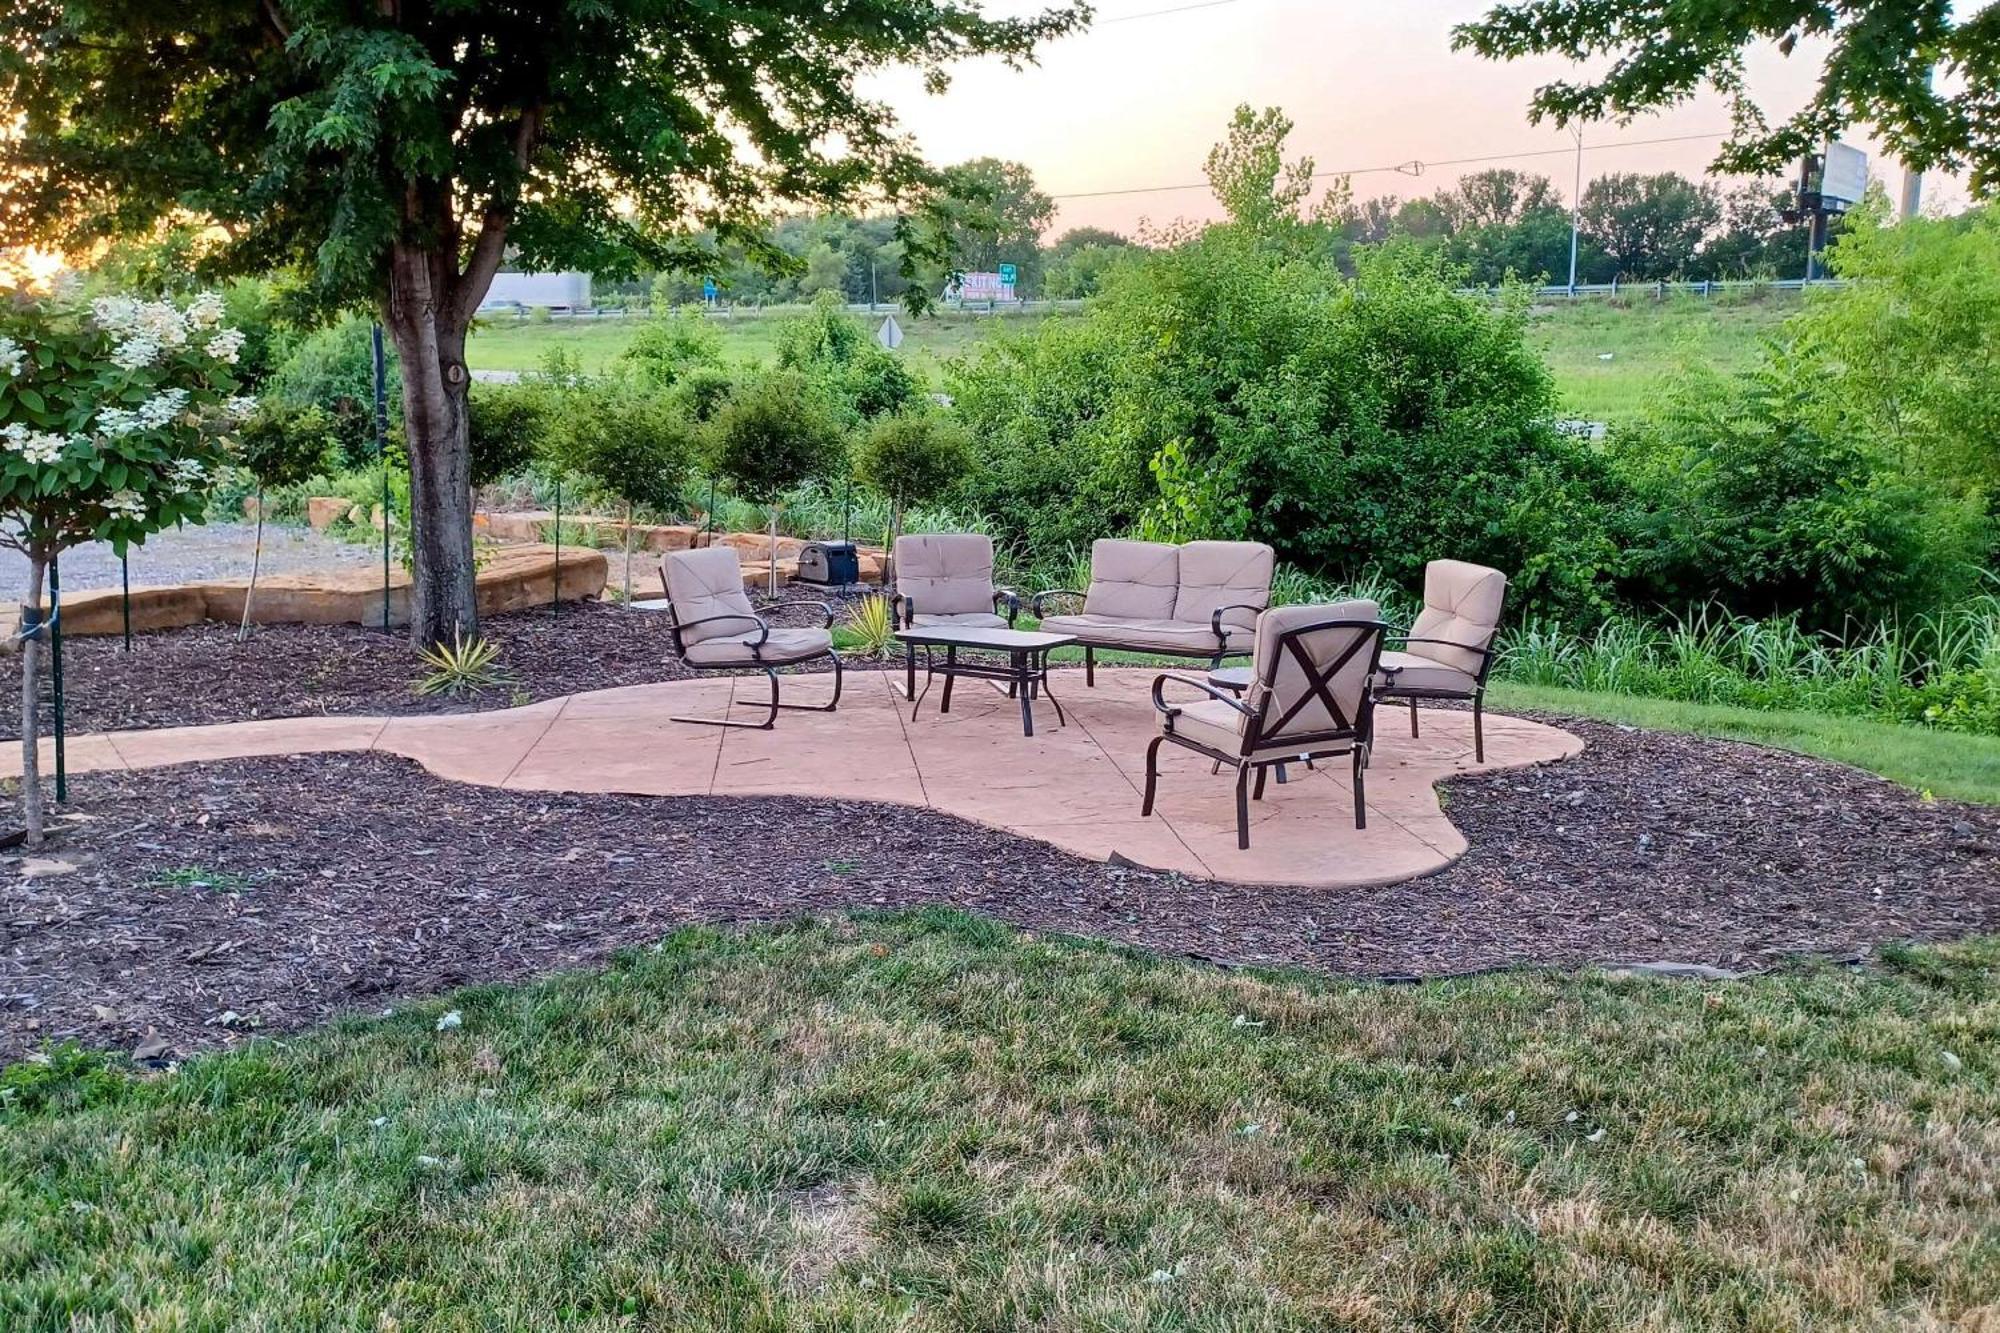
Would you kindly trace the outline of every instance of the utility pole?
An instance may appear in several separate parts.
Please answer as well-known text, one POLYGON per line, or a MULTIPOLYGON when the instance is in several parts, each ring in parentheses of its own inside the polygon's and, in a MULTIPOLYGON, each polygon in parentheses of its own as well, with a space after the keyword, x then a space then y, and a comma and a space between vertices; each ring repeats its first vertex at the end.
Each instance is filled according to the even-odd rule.
POLYGON ((1574 180, 1572 203, 1572 231, 1569 254, 1568 286, 1569 294, 1574 297, 1577 283, 1581 198, 1583 167, 1583 139, 1582 126, 1580 122, 1572 128, 1576 144, 1574 180))

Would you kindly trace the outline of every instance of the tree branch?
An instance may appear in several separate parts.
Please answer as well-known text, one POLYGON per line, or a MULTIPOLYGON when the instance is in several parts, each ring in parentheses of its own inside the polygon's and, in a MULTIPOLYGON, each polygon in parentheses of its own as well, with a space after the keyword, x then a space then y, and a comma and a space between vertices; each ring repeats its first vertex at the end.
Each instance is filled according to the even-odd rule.
MULTIPOLYGON (((502 261, 519 189, 517 181, 513 198, 492 200, 484 211, 480 229, 462 272, 457 278, 453 296, 452 316, 456 325, 462 327, 470 321, 502 261)), ((543 108, 538 104, 524 110, 516 127, 513 160, 524 178, 541 128, 543 108)))

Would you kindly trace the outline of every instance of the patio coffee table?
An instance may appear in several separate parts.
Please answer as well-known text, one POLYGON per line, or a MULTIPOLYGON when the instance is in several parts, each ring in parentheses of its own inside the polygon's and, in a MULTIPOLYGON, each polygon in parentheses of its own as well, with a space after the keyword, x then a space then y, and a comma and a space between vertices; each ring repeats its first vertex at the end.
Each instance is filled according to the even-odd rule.
POLYGON ((966 677, 1007 683, 1010 695, 1019 699, 1024 736, 1034 736, 1032 702, 1037 693, 1046 694, 1057 713, 1058 725, 1067 725, 1060 703, 1047 688, 1047 653, 1078 642, 1073 636, 992 628, 937 626, 896 630, 895 637, 905 645, 906 652, 913 654, 919 646, 925 649, 925 685, 913 701, 913 722, 933 676, 943 675, 944 683, 939 712, 949 713, 954 678, 966 677), (960 659, 960 649, 987 654, 1005 654, 1005 664, 982 657, 960 659), (933 650, 944 649, 942 664, 933 650))

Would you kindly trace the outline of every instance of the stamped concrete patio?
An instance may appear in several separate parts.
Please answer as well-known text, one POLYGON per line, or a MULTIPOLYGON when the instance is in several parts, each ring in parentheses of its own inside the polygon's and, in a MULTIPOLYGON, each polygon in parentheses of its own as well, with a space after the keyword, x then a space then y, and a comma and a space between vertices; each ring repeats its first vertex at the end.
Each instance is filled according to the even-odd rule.
MULTIPOLYGON (((739 717, 756 717, 763 678, 685 680, 579 694, 503 711, 430 717, 315 717, 79 736, 68 742, 72 770, 143 768, 195 761, 310 752, 377 750, 407 756, 442 778, 514 789, 672 796, 788 794, 863 799, 924 806, 1043 841, 1088 858, 1121 856, 1141 865, 1231 882, 1345 886, 1387 883, 1437 871, 1467 850, 1465 840, 1441 810, 1433 784, 1456 773, 1543 763, 1577 754, 1583 742, 1565 731, 1521 719, 1487 716, 1485 765, 1473 762, 1469 712, 1425 709, 1422 739, 1409 737, 1402 708, 1384 709, 1368 783, 1368 828, 1355 830, 1346 762, 1309 770, 1297 765, 1252 808, 1251 848, 1235 847, 1232 779, 1189 752, 1166 746, 1155 817, 1139 816, 1144 751, 1154 729, 1149 669, 1100 669, 1096 689, 1085 689, 1080 671, 1052 672, 1052 687, 1069 716, 1062 728, 1045 702, 1037 707, 1036 736, 1022 737, 1017 703, 978 682, 960 682, 949 716, 938 713, 934 689, 913 722, 898 672, 851 671, 838 713, 786 712, 773 732, 700 727, 670 721, 671 714, 716 715, 740 692, 739 717)), ((830 676, 788 677, 787 699, 817 703, 831 686, 830 676)))

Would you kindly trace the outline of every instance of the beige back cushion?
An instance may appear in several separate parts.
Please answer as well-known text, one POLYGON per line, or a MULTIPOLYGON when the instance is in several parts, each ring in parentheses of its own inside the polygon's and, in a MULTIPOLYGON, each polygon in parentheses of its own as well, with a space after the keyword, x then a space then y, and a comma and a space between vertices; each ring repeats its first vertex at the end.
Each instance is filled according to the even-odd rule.
POLYGON ((1248 628, 1255 625, 1258 614, 1268 606, 1274 565, 1274 551, 1266 544, 1251 542, 1195 541, 1179 547, 1179 585, 1172 618, 1209 625, 1216 610, 1224 606, 1247 606, 1254 609, 1228 611, 1223 623, 1248 628))
POLYGON ((1291 736, 1355 727, 1380 644, 1366 641, 1381 634, 1379 627, 1331 628, 1309 631, 1298 640, 1315 670, 1310 675, 1288 648, 1280 649, 1281 636, 1299 627, 1333 621, 1375 622, 1380 618, 1377 604, 1364 599, 1312 606, 1288 606, 1267 611, 1258 619, 1253 656, 1253 679, 1272 685, 1258 742, 1260 749, 1291 736), (1358 647, 1326 685, 1344 720, 1337 719, 1310 689, 1309 680, 1359 643, 1358 647), (1302 697, 1308 700, 1290 720, 1279 723, 1302 697))
POLYGON ((1508 579, 1497 570, 1454 560, 1431 561, 1426 569, 1423 610, 1417 616, 1410 631, 1413 639, 1443 640, 1460 648, 1438 643, 1416 642, 1408 645, 1409 652, 1475 675, 1480 669, 1483 651, 1497 632, 1508 579))
MULTIPOLYGON (((744 590, 739 559, 734 548, 721 546, 667 553, 662 560, 663 581, 677 623, 684 625, 718 615, 754 616, 754 610, 744 590)), ((710 638, 742 636, 756 632, 757 624, 749 619, 697 626, 682 633, 684 643, 697 643, 710 638)))
POLYGON ((1120 539, 1099 539, 1093 543, 1091 581, 1085 600, 1084 613, 1122 618, 1160 620, 1171 619, 1178 592, 1179 548, 1170 544, 1120 539))
POLYGON ((913 601, 917 612, 927 614, 961 614, 993 611, 993 547, 990 537, 974 533, 900 535, 895 541, 894 558, 897 593, 913 601))

